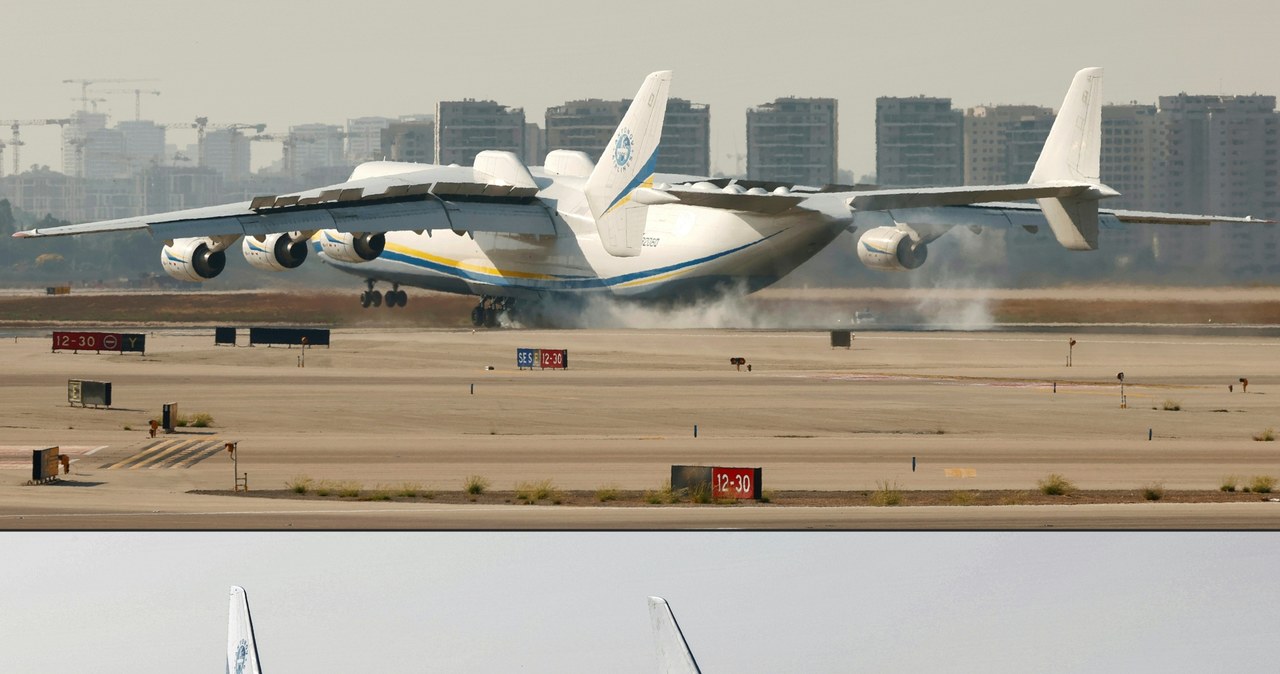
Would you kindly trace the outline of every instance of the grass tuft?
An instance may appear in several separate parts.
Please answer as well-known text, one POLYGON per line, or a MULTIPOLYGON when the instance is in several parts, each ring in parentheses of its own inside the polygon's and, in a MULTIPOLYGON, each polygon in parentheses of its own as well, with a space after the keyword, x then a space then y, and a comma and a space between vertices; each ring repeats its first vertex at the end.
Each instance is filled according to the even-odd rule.
POLYGON ((1150 501, 1157 501, 1162 499, 1165 493, 1163 485, 1157 482, 1153 482, 1143 486, 1141 490, 1145 500, 1150 501))
POLYGON ((1252 436, 1253 440, 1258 441, 1275 441, 1275 433, 1273 428, 1269 427, 1261 432, 1252 436))
POLYGON ((871 493, 870 498, 871 505, 882 506, 896 506, 902 504, 903 496, 900 486, 896 482, 884 481, 877 481, 875 491, 871 493))
POLYGON ((1166 399, 1163 403, 1162 409, 1165 411, 1180 411, 1181 409, 1180 402, 1175 400, 1170 399, 1166 399))
POLYGON ((689 490, 689 495, 691 502, 701 504, 708 504, 713 502, 713 495, 711 487, 709 483, 700 483, 689 490))
POLYGON ((337 486, 337 494, 341 497, 355 498, 359 497, 363 488, 363 484, 357 481, 344 481, 337 486))
POLYGON ((1271 493, 1277 484, 1277 479, 1269 475, 1257 475, 1251 479, 1250 487, 1254 493, 1271 493))
POLYGON ((680 492, 672 489, 670 481, 665 481, 662 487, 655 491, 645 491, 644 498, 646 502, 652 504, 660 504, 665 503, 672 504, 679 503, 681 496, 680 492))
POLYGON ((562 494, 549 478, 536 482, 517 483, 515 490, 515 499, 530 504, 545 500, 562 501, 562 494))
POLYGON ((473 474, 467 477, 464 482, 464 490, 469 494, 475 496, 481 495, 490 487, 490 481, 486 478, 482 476, 473 474))
POLYGON ((964 490, 958 490, 952 492, 949 497, 949 504, 957 506, 970 506, 975 502, 977 495, 976 491, 964 490))
POLYGON ((771 503, 774 498, 774 490, 763 490, 761 493, 760 503, 771 503))
POLYGON ((285 483, 289 490, 297 494, 306 494, 312 488, 313 484, 312 479, 304 475, 297 475, 285 483))
POLYGON ((337 492, 338 486, 333 482, 328 480, 324 480, 319 482, 315 490, 317 495, 322 496, 328 496, 337 492))
POLYGON ((191 426, 201 428, 209 427, 213 425, 213 418, 210 413, 201 412, 193 415, 190 420, 191 426))
MULTIPOLYGON (((360 500, 365 501, 392 501, 392 491, 390 488, 380 484, 368 494, 360 495, 360 500)), ((357 490, 358 496, 361 492, 357 490)))
POLYGON ((600 487, 596 490, 595 497, 597 501, 603 503, 617 500, 619 497, 619 488, 615 485, 611 484, 600 487))
POLYGON ((1235 475, 1227 475, 1222 478, 1219 489, 1224 492, 1235 492, 1239 483, 1239 477, 1235 475))
POLYGON ((396 491, 396 495, 409 498, 418 496, 422 491, 421 484, 414 482, 403 482, 396 491))
POLYGON ((1057 496, 1061 496, 1068 495, 1075 490, 1075 485, 1061 475, 1054 473, 1039 481, 1038 486, 1041 492, 1046 495, 1057 496))

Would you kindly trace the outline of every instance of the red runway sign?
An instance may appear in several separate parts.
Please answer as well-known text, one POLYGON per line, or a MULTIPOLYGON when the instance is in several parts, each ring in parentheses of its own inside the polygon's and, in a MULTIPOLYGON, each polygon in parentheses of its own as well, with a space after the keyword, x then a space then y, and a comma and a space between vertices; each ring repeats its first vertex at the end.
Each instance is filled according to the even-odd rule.
POLYGON ((712 467, 712 497, 718 499, 722 498, 735 499, 759 499, 761 495, 761 468, 726 467, 712 467))
POLYGON ((145 353, 145 334, 137 334, 92 332, 72 332, 54 331, 52 348, 55 352, 61 350, 72 350, 76 352, 82 350, 128 352, 145 353))

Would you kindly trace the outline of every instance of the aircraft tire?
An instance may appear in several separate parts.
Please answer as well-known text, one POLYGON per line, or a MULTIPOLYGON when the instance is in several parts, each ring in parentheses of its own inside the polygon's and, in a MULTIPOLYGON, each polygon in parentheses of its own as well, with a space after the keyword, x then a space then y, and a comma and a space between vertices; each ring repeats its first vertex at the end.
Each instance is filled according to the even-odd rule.
POLYGON ((498 326, 497 318, 497 310, 491 307, 484 309, 484 326, 488 328, 493 328, 498 326))
POLYGON ((397 294, 398 295, 397 304, 400 308, 404 308, 406 306, 408 297, 407 292, 403 290, 399 290, 397 294))
POLYGON ((393 308, 397 306, 398 302, 398 292, 394 291, 387 291, 385 294, 385 305, 389 308, 393 308))
POLYGON ((474 327, 482 327, 484 324, 484 318, 485 316, 483 307, 478 305, 471 310, 471 320, 474 327))
POLYGON ((360 301, 362 308, 369 308, 371 304, 371 300, 369 291, 363 291, 360 296, 360 301))
POLYGON ((382 295, 380 291, 375 290, 370 293, 370 297, 372 304, 372 306, 377 307, 381 306, 382 302, 382 295))

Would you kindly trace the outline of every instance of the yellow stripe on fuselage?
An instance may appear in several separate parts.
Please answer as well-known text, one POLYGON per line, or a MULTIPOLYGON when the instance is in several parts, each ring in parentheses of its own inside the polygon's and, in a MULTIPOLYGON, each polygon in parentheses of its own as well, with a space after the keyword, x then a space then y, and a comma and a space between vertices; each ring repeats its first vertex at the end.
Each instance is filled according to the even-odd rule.
POLYGON ((430 254, 423 251, 388 242, 385 248, 393 252, 461 270, 509 278, 517 278, 535 280, 555 281, 564 279, 551 275, 507 270, 466 263, 430 254))

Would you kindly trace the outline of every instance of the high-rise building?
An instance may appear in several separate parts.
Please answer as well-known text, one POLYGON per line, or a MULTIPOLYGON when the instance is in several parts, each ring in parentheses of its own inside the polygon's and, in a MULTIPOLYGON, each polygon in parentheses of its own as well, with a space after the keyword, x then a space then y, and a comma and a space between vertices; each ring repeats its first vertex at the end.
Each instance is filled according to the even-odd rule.
POLYGON ((747 175, 749 179, 818 186, 833 183, 837 180, 837 157, 838 139, 837 100, 830 98, 798 98, 786 97, 747 110, 747 175))
MULTIPOLYGON (((597 99, 589 99, 569 102, 546 110, 546 145, 548 149, 565 149, 585 152, 595 162, 602 155, 631 103, 631 99, 608 101, 597 99)), ((710 153, 709 132, 709 106, 671 97, 667 104, 663 131, 656 168, 658 172, 700 175, 709 174, 710 153)))
POLYGON ((401 116, 399 120, 390 123, 380 134, 381 155, 392 161, 411 162, 430 164, 435 162, 435 115, 425 114, 401 116))
MULTIPOLYGON (((1163 176, 1165 148, 1165 134, 1155 105, 1135 103, 1120 105, 1103 105, 1102 110, 1101 130, 1102 136, 1100 178, 1103 183, 1120 192, 1120 196, 1109 199, 1100 205, 1105 208, 1158 211, 1168 209, 1163 176)), ((1109 253, 1151 255, 1157 226, 1132 224, 1116 230, 1108 230, 1103 233, 1103 249, 1109 253)))
MULTIPOLYGON (((1178 94, 1159 98, 1159 114, 1166 134, 1165 191, 1170 211, 1270 218, 1280 216, 1280 164, 1280 115, 1275 110, 1276 96, 1244 95, 1231 96, 1178 94)), ((1162 258, 1192 264, 1209 264, 1245 275, 1265 273, 1271 275, 1280 272, 1276 226, 1233 224, 1214 226, 1204 242, 1190 237, 1160 236, 1158 250, 1162 258)))
POLYGON ((91 132, 106 128, 107 115, 104 113, 77 111, 72 114, 70 124, 62 126, 62 141, 63 173, 69 176, 84 177, 84 155, 88 137, 91 132))
POLYGON ((525 124, 524 141, 525 146, 522 159, 526 166, 539 166, 543 164, 547 152, 546 131, 535 123, 529 122, 525 124))
POLYGON ((951 108, 951 98, 915 97, 879 97, 876 102, 876 183, 888 186, 933 186, 960 185, 964 180, 964 112, 951 108))
POLYGON ((335 125, 313 123, 301 125, 291 126, 289 132, 291 173, 296 176, 304 176, 318 169, 346 166, 343 138, 344 134, 342 127, 335 125))
POLYGON ((104 129, 90 130, 85 137, 81 159, 82 163, 81 176, 88 179, 108 179, 125 177, 130 174, 130 168, 125 153, 125 135, 117 129, 104 129))
POLYGON ((124 153, 131 172, 136 173, 141 172, 150 166, 163 164, 165 160, 165 127, 148 120, 120 121, 115 127, 123 134, 124 144, 124 153))
POLYGON ((204 133, 203 144, 199 151, 200 165, 211 168, 220 173, 225 181, 242 181, 250 176, 250 141, 239 129, 218 129, 204 133))
POLYGON ((985 185, 1024 182, 1028 179, 1053 120, 1053 112, 1050 108, 1028 105, 990 105, 970 108, 964 112, 963 137, 964 185, 985 185))
POLYGON ((437 104, 435 134, 436 164, 447 164, 471 165, 479 152, 485 150, 510 151, 523 158, 525 151, 525 116, 522 108, 510 108, 492 101, 477 101, 472 98, 461 101, 442 101, 437 104))
POLYGON ((386 157, 382 150, 382 144, 381 139, 383 130, 395 121, 391 118, 372 116, 347 120, 346 135, 347 144, 346 153, 347 162, 354 164, 366 161, 382 159, 386 157))

